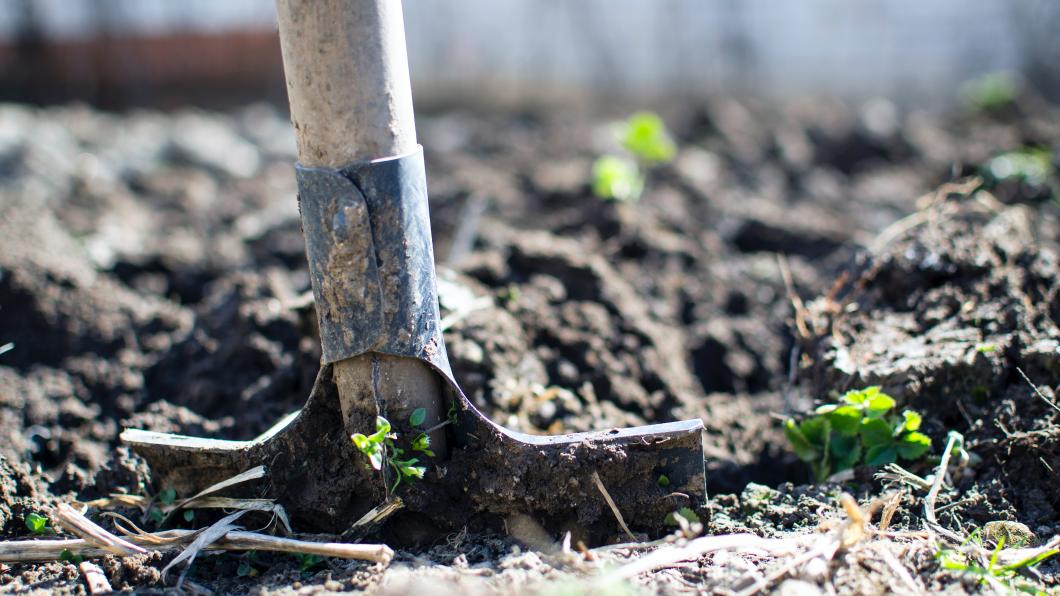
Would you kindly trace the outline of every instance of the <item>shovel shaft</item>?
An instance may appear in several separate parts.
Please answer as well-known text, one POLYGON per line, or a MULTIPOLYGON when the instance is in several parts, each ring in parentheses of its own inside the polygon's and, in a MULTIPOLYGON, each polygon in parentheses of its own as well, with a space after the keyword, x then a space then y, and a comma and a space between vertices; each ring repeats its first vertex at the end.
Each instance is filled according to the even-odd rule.
MULTIPOLYGON (((304 166, 340 168, 354 162, 377 159, 410 153, 417 147, 401 5, 399 0, 277 0, 278 23, 292 120, 297 142, 299 162, 304 166)), ((335 377, 345 420, 364 418, 350 415, 381 411, 399 426, 417 408, 425 408, 429 426, 445 418, 439 378, 430 368, 418 360, 372 353, 335 363, 335 377)), ((430 436, 436 452, 445 452, 445 432, 437 431, 430 436)), ((371 432, 375 429, 349 429, 350 432, 371 432)))
POLYGON ((292 122, 295 129, 299 160, 303 166, 339 168, 355 161, 375 159, 408 153, 417 147, 401 5, 399 0, 277 0, 278 23, 292 122))

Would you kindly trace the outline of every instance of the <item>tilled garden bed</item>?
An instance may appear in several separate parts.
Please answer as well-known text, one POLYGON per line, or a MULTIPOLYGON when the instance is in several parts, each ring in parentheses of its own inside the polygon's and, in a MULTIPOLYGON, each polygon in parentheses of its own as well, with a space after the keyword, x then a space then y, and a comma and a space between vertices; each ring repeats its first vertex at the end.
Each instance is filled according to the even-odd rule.
MULTIPOLYGON (((590 193, 591 161, 606 148, 606 113, 425 113, 417 120, 426 158, 446 342, 456 376, 476 405, 499 423, 531 433, 559 433, 702 417, 707 428, 709 504, 699 511, 707 535, 747 531, 768 538, 804 533, 839 515, 836 494, 846 489, 866 508, 895 489, 865 467, 821 486, 788 448, 780 421, 848 389, 879 384, 903 405, 920 410, 936 456, 910 469, 928 476, 950 430, 962 432, 971 457, 939 499, 942 524, 964 534, 991 521, 1020 521, 1044 541, 1060 532, 1060 434, 1054 389, 1060 384, 1056 177, 994 180, 990 167, 995 156, 1026 147, 1060 145, 1060 113, 1046 106, 1014 106, 1003 113, 931 116, 873 101, 857 109, 819 101, 774 109, 722 100, 662 111, 680 147, 675 161, 652 172, 644 198, 634 204, 600 200, 590 193)), ((305 403, 321 358, 294 192, 294 142, 285 116, 264 105, 224 115, 198 112, 105 114, 81 107, 43 109, 3 105, 0 110, 0 345, 14 344, 0 356, 0 537, 26 538, 25 516, 73 499, 84 501, 117 492, 158 494, 146 468, 116 440, 123 427, 248 440, 305 403)), ((332 560, 310 566, 284 555, 210 557, 197 562, 188 579, 219 592, 369 589, 487 590, 586 589, 584 563, 527 550, 525 536, 461 534, 404 549, 389 568, 332 560)), ((650 591, 744 589, 785 562, 762 560, 763 576, 741 557, 713 554, 636 579, 650 591)), ((807 581, 848 591, 902 589, 902 578, 888 565, 860 563, 856 549, 807 581)), ((0 590, 80 591, 77 568, 61 563, 0 566, 0 590)), ((920 587, 972 591, 981 587, 939 566, 927 541, 900 552, 920 587)), ((115 588, 165 589, 159 571, 170 557, 151 556, 102 564, 115 588)), ((892 524, 906 531, 920 531, 920 491, 904 494, 892 524)), ((1046 584, 1058 581, 1048 563, 1040 568, 1046 584)), ((294 520, 295 529, 312 530, 312 520, 294 520)))

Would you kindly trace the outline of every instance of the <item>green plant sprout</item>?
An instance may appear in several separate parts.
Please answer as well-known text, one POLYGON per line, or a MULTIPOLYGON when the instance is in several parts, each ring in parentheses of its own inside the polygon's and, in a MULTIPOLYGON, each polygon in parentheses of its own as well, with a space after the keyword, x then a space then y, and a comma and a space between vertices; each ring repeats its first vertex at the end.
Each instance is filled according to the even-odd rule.
POLYGON ((676 153, 676 147, 669 135, 662 120, 658 115, 651 112, 642 111, 634 114, 624 123, 620 127, 618 131, 619 139, 623 147, 639 161, 648 164, 665 163, 671 161, 676 153))
POLYGON ((681 517, 690 524, 693 523, 701 523, 699 516, 690 507, 682 507, 679 510, 669 513, 664 520, 664 524, 676 526, 680 525, 676 517, 681 517))
POLYGON ((984 172, 985 177, 993 181, 1016 180, 1034 185, 1043 185, 1054 172, 1052 152, 1048 148, 1033 146, 1029 146, 999 154, 989 161, 984 172))
POLYGON ((597 197, 605 199, 614 199, 622 201, 636 201, 643 192, 644 184, 644 179, 636 162, 628 158, 611 155, 605 155, 600 157, 594 162, 592 171, 593 181, 593 192, 597 197))
POLYGON ((256 566, 258 559, 258 552, 254 550, 249 550, 241 559, 237 571, 237 576, 242 577, 257 577, 260 573, 256 566))
POLYGON ((171 488, 167 488, 160 491, 158 496, 160 503, 166 506, 172 505, 176 499, 176 493, 175 489, 171 488))
POLYGON ((447 423, 455 425, 459 422, 459 413, 457 405, 456 400, 453 400, 450 405, 449 409, 447 413, 447 423))
POLYGON ((965 104, 977 111, 991 113, 995 113, 1001 111, 1015 103, 1019 90, 1019 84, 1016 78, 1007 72, 994 72, 966 82, 961 86, 960 94, 965 104))
POLYGON ((621 147, 629 155, 602 155, 594 162, 592 170, 592 192, 599 198, 626 201, 636 201, 643 193, 645 178, 643 171, 652 166, 671 161, 676 153, 676 146, 670 137, 661 118, 654 113, 643 111, 634 114, 616 127, 616 137, 621 147))
POLYGON ((257 569, 247 560, 242 560, 239 564, 237 571, 237 576, 242 577, 256 577, 259 573, 257 569))
MULTIPOLYGON (((389 491, 394 492, 404 480, 422 479, 426 471, 426 467, 417 465, 420 459, 416 457, 402 459, 406 452, 403 448, 397 446, 398 434, 391 432, 392 426, 386 418, 378 415, 376 423, 376 431, 370 435, 355 433, 351 438, 357 449, 368 458, 370 467, 381 472, 384 461, 394 471, 395 481, 389 491)), ((412 441, 410 450, 432 457, 434 453, 430 448, 429 430, 422 430, 412 441)), ((426 409, 418 408, 410 414, 409 422, 412 427, 419 427, 426 421, 426 409)))
POLYGON ((872 466, 879 466, 896 462, 898 458, 906 460, 915 460, 923 456, 931 447, 931 439, 919 431, 922 421, 921 414, 911 410, 904 410, 900 416, 891 412, 896 404, 894 399, 875 386, 860 390, 850 391, 841 397, 840 403, 824 405, 816 409, 815 414, 799 422, 789 418, 784 424, 784 432, 798 457, 811 465, 817 481, 822 482, 836 472, 851 468, 861 463, 872 466))
POLYGON ((1060 549, 1053 548, 1008 565, 999 565, 999 558, 1006 542, 1004 536, 1000 537, 988 561, 981 560, 968 554, 965 548, 970 542, 982 547, 982 541, 979 530, 975 530, 962 544, 961 550, 943 549, 938 551, 935 556, 943 569, 960 572, 974 577, 977 584, 990 586, 1002 593, 1024 593, 1044 596, 1048 593, 1038 585, 1020 577, 1020 570, 1033 568, 1044 561, 1060 553, 1060 549))
POLYGON ((39 536, 53 534, 56 532, 49 525, 49 521, 47 517, 35 513, 31 513, 26 516, 24 521, 27 528, 33 534, 39 536))
POLYGON ((316 554, 305 554, 299 553, 294 555, 299 563, 299 567, 302 572, 308 572, 312 569, 322 564, 325 560, 325 558, 316 554))
POLYGON ((84 557, 82 555, 74 553, 68 549, 63 549, 60 553, 60 560, 66 562, 71 563, 77 565, 84 561, 84 557))

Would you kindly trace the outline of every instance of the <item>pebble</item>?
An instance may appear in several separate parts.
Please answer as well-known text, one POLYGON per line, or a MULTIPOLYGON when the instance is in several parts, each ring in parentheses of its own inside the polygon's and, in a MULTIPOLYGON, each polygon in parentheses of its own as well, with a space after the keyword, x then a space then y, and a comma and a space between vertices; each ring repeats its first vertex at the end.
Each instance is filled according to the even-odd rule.
POLYGON ((780 584, 775 593, 779 596, 816 596, 825 594, 817 584, 797 579, 789 579, 780 584))

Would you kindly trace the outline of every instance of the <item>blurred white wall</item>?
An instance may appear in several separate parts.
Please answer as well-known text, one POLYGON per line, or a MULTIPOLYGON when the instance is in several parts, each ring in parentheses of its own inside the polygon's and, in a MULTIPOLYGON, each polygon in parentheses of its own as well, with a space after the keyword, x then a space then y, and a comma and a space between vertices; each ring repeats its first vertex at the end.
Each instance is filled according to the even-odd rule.
MULTIPOLYGON (((1060 1, 1052 0, 404 0, 407 38, 415 90, 420 97, 513 101, 600 92, 647 99, 683 94, 737 93, 774 97, 827 94, 856 99, 881 95, 904 101, 944 103, 954 98, 957 85, 972 77, 997 70, 1040 71, 1056 64, 1060 1)), ((0 0, 0 36, 11 37, 19 25, 19 6, 30 1, 47 36, 91 36, 103 26, 114 33, 275 27, 273 0, 0 0)))

